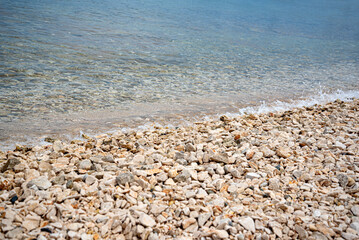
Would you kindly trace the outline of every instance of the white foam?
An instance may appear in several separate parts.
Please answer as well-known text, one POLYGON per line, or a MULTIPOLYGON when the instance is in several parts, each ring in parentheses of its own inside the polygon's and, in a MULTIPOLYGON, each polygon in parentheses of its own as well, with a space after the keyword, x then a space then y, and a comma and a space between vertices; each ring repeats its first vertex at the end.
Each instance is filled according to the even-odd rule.
POLYGON ((141 125, 134 128, 122 128, 121 131, 125 132, 133 130, 138 130, 142 131, 147 130, 153 130, 157 127, 168 128, 172 129, 176 127, 182 127, 189 126, 193 125, 195 121, 210 121, 218 118, 219 116, 226 115, 230 117, 236 117, 241 116, 247 114, 260 114, 272 112, 281 112, 293 109, 294 108, 306 107, 313 106, 317 104, 324 104, 335 101, 335 100, 348 101, 352 100, 354 98, 359 98, 359 91, 346 91, 338 90, 334 92, 330 93, 326 93, 320 88, 316 94, 311 96, 302 97, 298 99, 285 102, 286 101, 275 101, 270 103, 262 102, 257 106, 240 108, 237 112, 229 112, 210 116, 208 115, 204 117, 200 118, 195 116, 191 120, 185 119, 181 123, 176 126, 171 124, 163 125, 157 122, 152 122, 141 125))
POLYGON ((286 102, 282 101, 276 101, 272 103, 261 102, 259 106, 250 107, 246 107, 239 109, 238 113, 226 113, 227 116, 234 117, 240 116, 246 114, 260 114, 272 112, 280 112, 290 110, 294 108, 307 107, 316 105, 320 105, 335 101, 335 100, 348 101, 352 100, 354 98, 359 98, 359 91, 346 91, 338 90, 332 93, 325 93, 320 89, 317 94, 307 97, 303 97, 299 99, 286 102))
MULTIPOLYGON (((342 101, 349 101, 355 98, 359 98, 359 90, 347 91, 338 90, 331 93, 326 93, 319 89, 317 94, 308 97, 302 97, 298 99, 289 101, 275 101, 270 103, 262 102, 257 106, 250 106, 238 109, 238 112, 230 112, 202 117, 193 117, 191 120, 185 119, 180 123, 174 125, 170 123, 166 124, 162 124, 158 122, 148 122, 133 128, 129 127, 118 128, 107 131, 105 134, 112 134, 118 132, 123 132, 153 130, 158 127, 172 129, 178 127, 183 127, 192 125, 196 122, 216 120, 219 116, 224 115, 231 117, 236 117, 248 114, 260 114, 272 112, 280 112, 290 110, 294 108, 307 107, 312 106, 317 104, 320 105, 332 102, 338 99, 342 101)), ((37 137, 21 142, 16 143, 22 145, 27 145, 29 144, 41 146, 51 144, 44 141, 44 137, 37 137)), ((92 134, 79 131, 77 136, 68 135, 64 135, 68 140, 73 139, 78 139, 85 140, 82 136, 84 133, 90 137, 95 138, 95 136, 100 134, 92 134)), ((12 143, 1 147, 2 151, 12 150, 16 145, 12 143)))

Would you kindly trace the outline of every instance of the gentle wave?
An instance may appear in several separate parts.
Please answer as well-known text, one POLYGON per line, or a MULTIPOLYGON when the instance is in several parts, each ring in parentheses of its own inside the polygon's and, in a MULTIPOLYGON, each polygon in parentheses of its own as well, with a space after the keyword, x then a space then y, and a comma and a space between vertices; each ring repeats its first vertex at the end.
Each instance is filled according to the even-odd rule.
POLYGON ((307 97, 302 99, 294 100, 287 102, 281 101, 277 101, 270 103, 262 102, 261 105, 253 107, 247 107, 239 109, 239 114, 227 113, 231 116, 236 116, 246 114, 260 114, 272 112, 278 112, 290 110, 294 108, 309 107, 317 104, 320 105, 335 101, 335 100, 348 101, 352 100, 354 98, 359 98, 359 91, 346 91, 338 90, 333 93, 326 93, 321 90, 319 90, 317 94, 312 96, 307 97))
MULTIPOLYGON (((278 101, 268 102, 262 101, 260 105, 254 106, 250 106, 238 109, 238 112, 229 112, 216 114, 215 116, 206 116, 202 118, 198 118, 198 116, 194 116, 191 121, 185 120, 178 126, 171 124, 164 125, 156 122, 152 123, 148 123, 134 128, 121 128, 120 131, 127 132, 135 130, 149 130, 154 129, 158 127, 167 128, 172 128, 191 125, 195 122, 206 121, 211 121, 219 118, 220 116, 225 115, 229 117, 237 117, 249 114, 263 114, 271 112, 281 112, 290 110, 296 108, 306 107, 310 107, 316 105, 321 105, 338 100, 345 101, 350 101, 355 98, 359 98, 359 91, 356 90, 350 91, 337 90, 337 91, 330 93, 325 92, 322 90, 318 90, 317 94, 299 98, 294 100, 288 101, 278 101)), ((114 130, 107 133, 113 133, 119 130, 114 130)))
MULTIPOLYGON (((192 125, 196 122, 217 120, 221 115, 225 115, 229 117, 238 117, 247 114, 263 114, 271 112, 280 112, 290 110, 295 108, 308 107, 315 105, 322 105, 336 100, 347 101, 353 100, 355 98, 359 98, 359 90, 346 91, 338 90, 331 93, 324 92, 323 90, 319 90, 316 94, 288 101, 260 102, 262 103, 256 106, 249 106, 241 108, 236 112, 228 112, 211 115, 206 115, 205 117, 195 116, 190 117, 177 124, 169 123, 165 124, 155 121, 142 124, 135 127, 126 127, 114 129, 100 133, 94 134, 84 131, 80 131, 74 135, 64 133, 62 140, 69 141, 74 139, 85 140, 82 136, 84 134, 90 137, 94 138, 98 135, 107 134, 113 134, 119 132, 123 132, 152 130, 156 128, 173 128, 192 125)), ((46 142, 43 137, 39 138, 34 138, 19 142, 16 144, 27 145, 49 145, 50 143, 46 142)), ((11 150, 15 147, 15 142, 1 147, 0 150, 4 151, 11 150)))

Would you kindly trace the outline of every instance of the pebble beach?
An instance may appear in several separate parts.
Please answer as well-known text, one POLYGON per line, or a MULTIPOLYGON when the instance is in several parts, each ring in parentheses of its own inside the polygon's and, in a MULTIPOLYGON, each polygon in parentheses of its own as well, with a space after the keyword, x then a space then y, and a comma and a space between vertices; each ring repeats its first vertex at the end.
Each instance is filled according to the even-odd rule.
POLYGON ((51 144, 43 146, 17 146, 15 150, 0 153, 0 239, 79 239, 83 240, 112 239, 274 239, 359 239, 359 100, 353 99, 347 102, 338 100, 327 104, 293 109, 289 111, 260 114, 247 114, 237 117, 221 116, 220 118, 172 128, 164 127, 113 133, 70 142, 55 141, 51 144))

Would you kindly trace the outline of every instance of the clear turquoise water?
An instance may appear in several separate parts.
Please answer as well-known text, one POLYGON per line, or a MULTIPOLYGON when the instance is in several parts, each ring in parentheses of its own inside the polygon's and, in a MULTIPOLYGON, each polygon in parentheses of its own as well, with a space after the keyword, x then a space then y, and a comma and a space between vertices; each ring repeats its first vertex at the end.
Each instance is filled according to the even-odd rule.
POLYGON ((273 0, 253 1, 199 0, 117 1, 113 0, 95 1, 84 0, 76 1, 16 1, 0 0, 0 141, 21 141, 29 136, 41 136, 73 131, 97 129, 105 130, 135 119, 139 120, 149 118, 156 121, 156 116, 187 115, 216 112, 256 103, 263 100, 290 99, 317 93, 318 88, 330 92, 338 89, 359 91, 359 1, 355 0, 307 0, 295 1, 273 0))

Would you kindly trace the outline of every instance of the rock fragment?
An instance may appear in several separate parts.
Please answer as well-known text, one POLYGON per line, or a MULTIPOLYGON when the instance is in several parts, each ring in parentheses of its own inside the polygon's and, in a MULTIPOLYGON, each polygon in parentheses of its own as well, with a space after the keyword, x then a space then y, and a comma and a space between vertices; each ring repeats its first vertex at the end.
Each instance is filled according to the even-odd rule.
POLYGON ((210 157, 210 161, 218 162, 219 163, 223 163, 227 164, 230 163, 230 160, 227 154, 215 154, 210 157))
POLYGON ((197 223, 196 219, 192 218, 188 218, 188 219, 183 220, 182 225, 183 229, 187 229, 190 225, 197 223))
POLYGON ((255 225, 253 219, 250 217, 244 217, 239 220, 239 223, 247 230, 253 233, 255 232, 255 225))
POLYGON ((215 238, 224 239, 228 239, 229 235, 227 231, 223 230, 218 230, 214 231, 214 232, 212 236, 215 238))
POLYGON ((187 143, 185 146, 185 151, 189 152, 193 152, 197 150, 196 149, 191 143, 187 143))
POLYGON ((23 236, 24 230, 22 227, 17 227, 13 229, 14 230, 8 231, 5 235, 5 237, 9 239, 15 239, 21 237, 19 236, 23 236))
POLYGON ((86 170, 90 170, 92 167, 93 166, 91 161, 87 159, 83 160, 82 160, 79 165, 79 169, 86 170))
POLYGON ((63 150, 63 145, 61 141, 57 140, 55 141, 54 141, 53 145, 53 149, 55 152, 59 152, 63 150))
POLYGON ((345 232, 344 232, 340 235, 346 240, 354 240, 358 239, 359 236, 356 234, 349 233, 345 232))
POLYGON ((250 172, 246 174, 246 178, 250 179, 261 178, 261 176, 259 174, 251 172, 250 172))
POLYGON ((16 165, 20 164, 20 160, 16 158, 10 158, 12 159, 8 159, 1 169, 1 172, 4 172, 9 169, 13 169, 16 165))
POLYGON ((350 227, 356 231, 358 234, 359 232, 359 222, 352 222, 350 225, 350 227))
POLYGON ((23 224, 22 222, 22 227, 23 227, 28 231, 30 231, 39 227, 41 218, 37 216, 27 216, 24 220, 23 224))
POLYGON ((198 220, 198 224, 200 227, 204 226, 204 225, 210 218, 211 217, 211 213, 201 213, 203 214, 199 214, 198 220))
POLYGON ((152 204, 150 210, 151 213, 155 215, 157 215, 165 211, 168 207, 168 206, 160 204, 152 204))
POLYGON ((43 176, 39 177, 30 181, 29 183, 28 181, 27 187, 30 188, 33 186, 35 186, 39 189, 41 190, 45 190, 51 187, 52 185, 53 184, 49 181, 48 180, 46 176, 43 176))
POLYGON ((183 170, 182 171, 182 172, 173 179, 177 182, 183 182, 189 180, 187 179, 191 179, 191 175, 189 170, 185 169, 183 170))
POLYGON ((276 151, 277 156, 284 158, 287 158, 291 156, 290 151, 290 149, 289 148, 279 147, 276 151))
POLYGON ((139 218, 140 223, 145 226, 148 227, 152 227, 156 225, 156 221, 150 216, 144 213, 141 213, 140 217, 139 218))
POLYGON ((119 174, 116 178, 116 183, 120 185, 125 185, 127 183, 132 183, 134 180, 134 178, 133 174, 129 173, 121 173, 123 174, 119 174))
POLYGON ((337 178, 339 181, 339 185, 342 187, 346 187, 348 183, 348 176, 344 174, 339 174, 338 173, 337 178))
POLYGON ((359 216, 359 205, 354 205, 351 209, 352 212, 355 216, 359 216))

